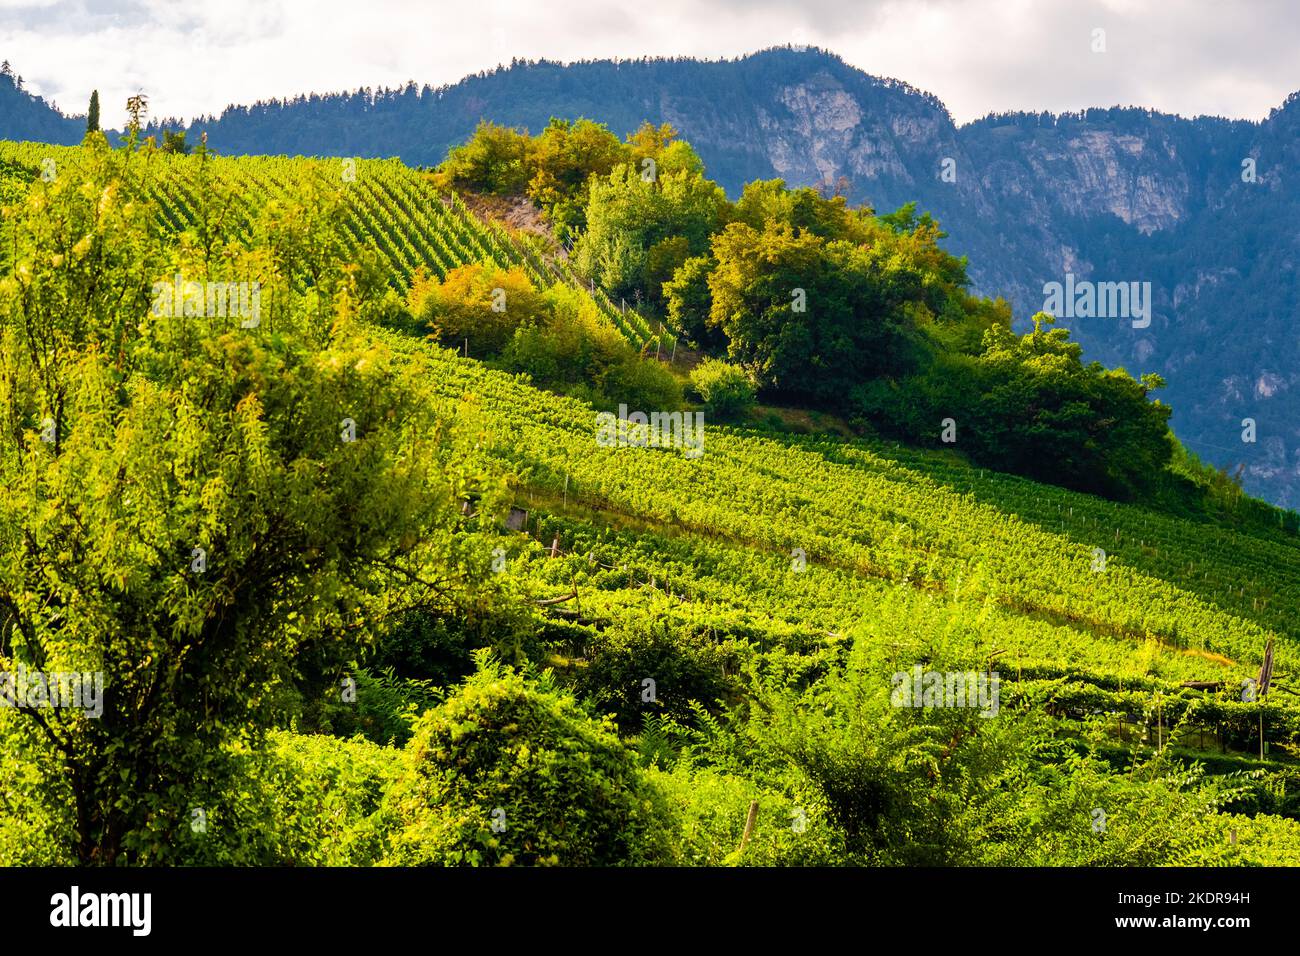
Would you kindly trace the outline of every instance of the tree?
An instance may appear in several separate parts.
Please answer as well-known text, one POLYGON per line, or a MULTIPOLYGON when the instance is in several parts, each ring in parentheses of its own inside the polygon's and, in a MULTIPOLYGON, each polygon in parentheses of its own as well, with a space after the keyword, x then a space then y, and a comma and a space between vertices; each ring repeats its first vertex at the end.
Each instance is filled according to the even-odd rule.
POLYGON ((664 281, 690 256, 707 253, 710 238, 724 220, 728 204, 722 189, 697 173, 682 170, 648 178, 629 165, 620 165, 609 176, 592 180, 587 210, 587 230, 575 249, 574 260, 579 271, 597 280, 611 296, 633 298, 639 291, 644 299, 656 304, 662 301, 664 281))
POLYGON ((42 807, 73 836, 80 863, 158 863, 181 857, 194 809, 212 808, 230 771, 232 746, 256 741, 270 717, 276 690, 293 679, 299 657, 353 660, 373 621, 406 600, 437 604, 466 573, 451 569, 455 487, 468 480, 461 443, 420 392, 418 360, 392 353, 359 332, 346 282, 334 298, 333 323, 321 329, 315 312, 289 305, 276 316, 274 331, 241 328, 237 319, 151 308, 152 283, 172 272, 148 203, 124 155, 92 139, 86 160, 33 191, 13 219, 11 271, 0 288, 0 671, 102 674, 101 714, 62 708, 18 708, 0 713, 5 750, 31 770, 26 801, 42 807))
POLYGON ((636 131, 627 136, 628 159, 635 171, 649 170, 645 163, 646 159, 653 160, 656 175, 678 172, 685 172, 703 175, 704 165, 697 153, 686 141, 679 139, 679 132, 669 124, 664 123, 657 127, 646 121, 636 131))
POLYGON ((100 130, 100 112, 99 95, 97 89, 92 91, 88 109, 86 129, 87 133, 96 132, 100 130))
POLYGON ((1137 382, 1124 369, 1107 369, 1097 362, 1083 364, 1081 345, 1070 341, 1068 329, 1051 328, 1055 318, 1045 313, 1034 315, 1034 330, 1019 338, 1003 327, 989 330, 976 369, 981 397, 971 425, 972 450, 979 459, 996 467, 1066 486, 1114 496, 1127 496, 1149 485, 1167 466, 1172 455, 1167 426, 1171 408, 1148 397, 1165 384, 1158 375, 1147 375, 1137 382))
POLYGON ((163 143, 160 151, 164 153, 183 155, 189 154, 190 149, 186 142, 186 131, 163 130, 163 143))
POLYGON ((843 240, 826 241, 810 231, 769 222, 761 232, 745 223, 733 223, 714 239, 713 251, 718 263, 708 280, 712 300, 710 322, 727 337, 729 358, 752 373, 758 385, 830 403, 841 402, 847 390, 874 375, 899 373, 911 366, 910 325, 904 306, 919 295, 922 276, 897 266, 887 250, 857 246, 843 240))
POLYGON ((716 264, 708 255, 688 258, 674 273, 673 277, 662 285, 662 293, 667 309, 667 324, 675 334, 683 336, 693 347, 710 350, 725 348, 726 340, 718 328, 710 323, 712 301, 707 280, 716 264))
POLYGON ((128 124, 128 134, 127 139, 132 148, 138 143, 143 124, 143 120, 147 113, 147 96, 142 93, 138 93, 127 99, 126 108, 130 118, 128 124))
POLYGON ((441 282, 415 282, 411 295, 413 315, 444 345, 454 349, 467 347, 475 356, 495 356, 503 350, 521 324, 541 315, 547 309, 542 297, 519 265, 504 270, 497 265, 475 263, 452 269, 441 282))
POLYGON ((746 185, 736 205, 736 218, 761 231, 768 224, 783 224, 810 232, 827 240, 844 240, 856 243, 870 242, 877 238, 880 229, 868 208, 850 208, 844 196, 824 197, 816 189, 805 187, 790 190, 782 179, 754 180, 746 185))
POLYGON ((979 464, 1059 485, 1114 497, 1130 497, 1151 487, 1168 467, 1173 453, 1168 430, 1169 407, 1149 396, 1165 384, 1158 374, 1135 380, 1125 371, 1082 362, 1080 344, 1070 341, 1068 329, 1053 327, 1053 316, 1037 313, 1032 331, 1020 337, 1011 331, 1009 317, 987 328, 978 354, 941 353, 924 370, 893 385, 874 383, 855 391, 860 411, 871 421, 908 440, 927 444, 936 441, 938 421, 951 416, 959 426, 957 447, 979 464))
POLYGON ((574 122, 552 118, 545 130, 529 144, 531 176, 526 193, 545 213, 560 240, 565 241, 575 237, 586 225, 587 186, 593 176, 607 176, 618 163, 626 161, 628 151, 603 124, 584 119, 574 122))
POLYGON ((452 148, 438 171, 439 180, 445 185, 466 188, 502 195, 517 195, 522 193, 530 178, 528 158, 528 138, 526 133, 484 120, 480 122, 473 135, 466 143, 452 148))

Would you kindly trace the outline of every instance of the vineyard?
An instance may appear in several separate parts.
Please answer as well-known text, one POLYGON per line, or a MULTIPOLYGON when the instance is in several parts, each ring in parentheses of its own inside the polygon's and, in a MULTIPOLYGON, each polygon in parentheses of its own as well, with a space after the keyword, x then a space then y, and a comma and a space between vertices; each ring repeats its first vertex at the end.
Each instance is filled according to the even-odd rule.
POLYGON ((1078 665, 1090 661, 1118 674, 1137 674, 1142 649, 1154 647, 1153 672, 1188 680, 1233 678, 1255 672, 1268 639, 1278 638, 1276 671, 1282 683, 1291 666, 1300 591, 1300 549, 1293 544, 1194 525, 1142 509, 1051 488, 891 446, 817 437, 770 437, 709 425, 704 458, 696 462, 666 448, 601 448, 594 441, 591 409, 532 390, 506 377, 442 354, 444 396, 480 406, 493 424, 494 452, 520 476, 521 493, 536 496, 547 512, 561 502, 639 524, 650 534, 669 535, 646 553, 671 554, 671 542, 691 541, 704 552, 672 563, 644 564, 639 577, 675 582, 683 600, 722 604, 729 591, 737 608, 755 609, 754 595, 764 595, 762 615, 837 632, 899 585, 939 606, 973 602, 998 618, 985 635, 989 650, 1021 644, 1016 653, 1078 665), (721 561, 728 554, 726 582, 701 583, 698 570, 721 561), (797 576, 789 571, 795 549, 806 555, 806 572, 797 576), (1104 570, 1094 570, 1094 548, 1108 552, 1104 570))
MULTIPOLYGON (((364 249, 377 252, 393 286, 403 289, 418 267, 439 278, 460 265, 491 262, 503 268, 520 266, 538 289, 559 282, 586 289, 603 315, 635 348, 672 348, 672 335, 652 329, 642 314, 610 300, 598 287, 578 280, 565 258, 551 253, 533 237, 475 217, 455 194, 435 190, 426 175, 395 160, 310 159, 277 157, 210 157, 201 173, 193 159, 157 152, 139 157, 148 194, 164 226, 178 233, 194 226, 202 195, 230 196, 235 227, 229 231, 240 241, 251 242, 258 212, 272 202, 290 200, 309 192, 342 200, 341 236, 349 252, 364 249)), ((43 176, 57 176, 61 164, 78 164, 80 148, 41 144, 0 142, 0 183, 14 183, 14 189, 43 176)))
MULTIPOLYGON (((470 719, 463 712, 505 695, 511 707, 547 702, 584 741, 570 752, 611 747, 610 771, 666 795, 684 846, 655 859, 733 865, 748 843, 759 798, 782 814, 810 811, 814 836, 800 842, 766 816, 755 841, 763 862, 1019 862, 1011 842, 981 837, 1003 826, 1000 800, 1035 787, 1054 798, 1059 766, 1077 774, 1079 805, 1054 823, 1082 862, 1166 861, 1137 837, 1107 855, 1087 814, 1107 794, 1122 822, 1126 800, 1168 799, 1170 832, 1194 825, 1206 844, 1176 848, 1180 862, 1300 863, 1295 746, 1300 737, 1300 544, 1291 514, 1266 523, 1184 519, 1152 505, 1124 504, 972 466, 955 452, 924 451, 882 441, 705 420, 702 456, 663 441, 598 441, 598 409, 414 336, 345 315, 323 357, 284 345, 297 327, 225 329, 218 368, 248 362, 247 380, 303 389, 318 406, 286 417, 287 446, 319 444, 280 474, 300 494, 277 520, 302 522, 306 544, 272 569, 295 581, 296 568, 359 538, 352 521, 384 528, 409 494, 426 523, 399 535, 401 557, 420 556, 446 575, 379 562, 382 599, 423 587, 414 606, 423 672, 396 674, 356 654, 346 671, 263 675, 272 749, 254 759, 243 738, 231 749, 255 783, 208 800, 241 806, 256 796, 302 847, 261 849, 258 862, 424 862, 425 814, 442 810, 396 753, 412 735, 448 733, 446 748, 486 727, 506 738, 538 716, 470 719), (879 755, 878 787, 906 775, 874 736, 885 724, 901 749, 922 729, 937 741, 906 770, 925 795, 950 755, 980 734, 961 724, 909 725, 883 705, 880 673, 909 673, 915 665, 998 677, 1011 730, 989 730, 995 751, 1032 732, 1024 777, 987 770, 990 818, 960 818, 976 835, 968 848, 938 850, 936 833, 866 838, 842 819, 840 777, 879 755), (368 723, 320 700, 358 674, 368 723), (357 839, 352 814, 379 828, 414 813, 413 837, 357 839), (332 812, 311 818, 278 795, 286 774, 332 812), (462 605, 437 605, 444 583, 479 571, 484 582, 462 605), (1206 773, 1233 792, 1218 802, 1186 798, 1185 783, 1206 773), (347 804, 328 772, 365 794, 347 804), (557 680, 585 700, 580 708, 555 690, 557 680), (1270 692, 1257 700, 1254 681, 1265 669, 1270 692), (335 529, 337 541, 312 537, 317 523, 335 529)), ((213 201, 227 202, 236 241, 255 248, 265 209, 337 198, 344 259, 376 254, 393 290, 404 295, 414 278, 480 262, 523 269, 537 289, 563 284, 582 291, 649 363, 672 339, 580 277, 545 241, 479 218, 422 172, 390 160, 187 157, 146 150, 125 154, 155 222, 170 238, 193 231, 213 201)), ((278 498, 250 401, 243 400, 214 433, 239 439, 154 472, 153 450, 142 456, 151 488, 169 490, 208 467, 229 468, 184 501, 197 510, 244 501, 232 488, 278 498)), ((0 197, 9 215, 37 183, 80 176, 81 149, 0 142, 0 197)), ((204 393, 193 370, 206 360, 175 315, 142 325, 141 367, 179 376, 173 397, 204 393)), ((231 646, 270 648, 318 612, 333 635, 372 627, 349 603, 356 595, 341 584, 294 604, 262 643, 237 635, 231 646)), ((13 480, 40 482, 46 454, 34 400, 14 415, 13 480)), ((199 601, 212 578, 178 577, 158 554, 190 553, 189 538, 136 548, 181 599, 199 601)), ((461 823, 482 845, 438 849, 438 862, 481 862, 500 850, 473 810, 461 823)), ((107 429, 85 455, 127 440, 105 423, 108 388, 86 388, 84 428, 107 429)), ((136 612, 141 579, 125 571, 96 584, 136 612)), ((227 528, 246 533, 253 568, 274 537, 241 513, 227 528)), ((4 272, 27 275, 16 229, 0 255, 4 272)), ((0 817, 0 852, 22 844, 28 823, 0 817)), ((1027 841, 1042 815, 1023 807, 1008 831, 1027 841)), ((225 845, 185 858, 208 863, 242 859, 225 845)), ((375 626, 379 651, 417 638, 375 626)), ((127 467, 103 468, 116 502, 127 467)), ((39 376, 12 374, 4 386, 12 396, 39 376)), ((599 792, 598 808, 626 795, 621 783, 599 792)), ((24 558, 5 565, 15 577, 43 567, 24 558)), ((199 414, 188 413, 182 434, 204 434, 199 414)), ((59 521, 62 488, 40 515, 59 521)), ((419 742, 409 760, 444 752, 419 742)), ((164 528, 171 512, 160 506, 149 528, 164 528)), ((95 372, 110 383, 126 362, 95 372)), ((112 537, 128 522, 105 516, 112 537)), ((484 801, 512 798, 504 784, 484 801)), ((252 575, 226 580, 232 594, 252 575)))

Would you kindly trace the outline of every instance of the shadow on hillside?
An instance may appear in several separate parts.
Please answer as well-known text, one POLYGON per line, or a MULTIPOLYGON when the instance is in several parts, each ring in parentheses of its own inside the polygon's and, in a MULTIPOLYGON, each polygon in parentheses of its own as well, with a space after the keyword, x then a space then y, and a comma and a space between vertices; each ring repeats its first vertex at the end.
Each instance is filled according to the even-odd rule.
POLYGON ((969 465, 950 453, 928 452, 890 443, 764 432, 763 437, 783 446, 819 455, 831 464, 860 469, 865 465, 853 452, 864 452, 893 463, 886 473, 891 477, 912 476, 1000 511, 1052 535, 1065 538, 1085 548, 1103 547, 1107 558, 1198 597, 1208 605, 1300 643, 1300 546, 1254 535, 1207 519, 1182 518, 1139 505, 1122 503, 969 465), (1230 546, 1236 549, 1235 561, 1223 554, 1230 546), (1220 569, 1236 573, 1229 579, 1217 573, 1220 569), (1218 540, 1212 548, 1209 539, 1224 535, 1228 540, 1218 540), (1296 583, 1294 587, 1284 587, 1286 579, 1296 583), (1295 573, 1282 576, 1284 566, 1295 573))

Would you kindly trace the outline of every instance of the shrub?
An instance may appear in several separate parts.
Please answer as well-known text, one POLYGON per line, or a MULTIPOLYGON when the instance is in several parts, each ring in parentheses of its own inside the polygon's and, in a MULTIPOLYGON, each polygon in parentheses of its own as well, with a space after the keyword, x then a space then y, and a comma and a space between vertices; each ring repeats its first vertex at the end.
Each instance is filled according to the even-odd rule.
POLYGON ((601 632, 587 649, 589 660, 576 674, 575 681, 580 692, 595 704, 601 712, 613 712, 621 729, 636 729, 647 714, 653 714, 688 721, 693 714, 692 701, 711 707, 731 692, 731 683, 723 676, 724 666, 733 655, 732 647, 714 642, 708 635, 673 631, 662 625, 657 628, 610 628, 601 632), (654 680, 654 700, 645 699, 645 679, 654 680))
POLYGON ((411 292, 412 314, 441 344, 458 350, 467 346, 472 356, 496 355, 507 345, 517 328, 541 315, 546 307, 541 294, 536 291, 521 267, 502 269, 496 265, 475 263, 452 269, 440 283, 417 277, 411 292))
POLYGON ((844 865, 846 853, 842 837, 809 787, 795 795, 743 776, 723 773, 711 768, 691 768, 680 762, 670 771, 651 766, 647 775, 664 791, 681 822, 675 838, 684 866, 827 866, 844 865), (754 828, 743 851, 740 847, 751 802, 759 803, 754 828))
POLYGON ((668 368, 651 358, 643 358, 630 350, 606 368, 597 382, 598 391, 605 401, 597 403, 612 411, 620 403, 625 403, 631 410, 654 411, 674 411, 682 406, 682 391, 680 383, 668 368))
POLYGON ((189 794, 189 824, 174 834, 172 852, 177 860, 188 865, 221 866, 365 866, 377 863, 382 849, 380 812, 384 797, 402 770, 402 751, 357 739, 350 740, 277 731, 269 734, 264 746, 253 749, 237 747, 227 754, 233 769, 228 785, 213 794, 189 794), (194 810, 203 810, 203 817, 194 816, 194 810))
POLYGON ((751 409, 755 402, 756 390, 753 380, 744 370, 717 359, 707 358, 691 372, 690 379, 691 388, 701 397, 707 411, 721 418, 739 418, 751 409))
POLYGON ((361 736, 377 744, 401 747, 410 739, 412 725, 419 714, 436 702, 436 689, 430 681, 399 677, 391 667, 377 671, 362 667, 352 669, 347 676, 353 682, 350 695, 339 678, 311 688, 314 692, 304 704, 300 727, 311 732, 343 737, 361 736))
POLYGON ((672 826, 663 796, 647 782, 608 719, 594 720, 571 696, 556 689, 548 672, 534 682, 480 654, 480 668, 455 695, 420 719, 407 750, 409 767, 390 795, 389 812, 395 827, 388 862, 399 865, 609 865, 669 862, 670 850, 666 835, 672 826))

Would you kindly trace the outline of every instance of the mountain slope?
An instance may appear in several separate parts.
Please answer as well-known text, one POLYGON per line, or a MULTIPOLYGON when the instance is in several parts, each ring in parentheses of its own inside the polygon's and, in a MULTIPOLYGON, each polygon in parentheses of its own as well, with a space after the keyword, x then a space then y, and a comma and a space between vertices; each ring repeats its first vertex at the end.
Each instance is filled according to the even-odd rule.
POLYGON ((969 255, 975 291, 1008 297, 1022 326, 1044 303, 1043 284, 1075 279, 1152 283, 1152 322, 1144 329, 1116 317, 1066 320, 1088 357, 1138 373, 1157 371, 1167 379, 1174 429, 1198 455, 1226 468, 1242 467, 1247 490, 1289 507, 1300 503, 1300 345, 1295 335, 1297 238, 1292 227, 1300 190, 1283 172, 1294 164, 1300 108, 1294 99, 1262 123, 1178 117, 1137 109, 1100 109, 1077 115, 1004 114, 956 127, 939 100, 896 81, 874 78, 825 52, 776 49, 731 61, 660 60, 520 63, 444 87, 303 97, 228 109, 220 116, 191 124, 191 140, 206 131, 213 148, 227 152, 400 157, 410 164, 435 164, 483 118, 539 130, 552 115, 592 117, 625 134, 646 120, 673 123, 698 150, 712 177, 734 194, 751 179, 781 176, 792 184, 832 183, 846 176, 850 196, 884 210, 915 200, 944 224, 952 251, 969 255), (1254 419, 1258 440, 1244 443, 1242 420, 1254 419), (1256 161, 1256 181, 1244 183, 1242 161, 1256 161))
POLYGON ((6 139, 27 140, 69 145, 79 142, 85 130, 85 120, 66 117, 44 100, 24 90, 19 84, 20 79, 8 73, 0 72, 0 129, 6 139))

